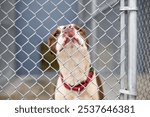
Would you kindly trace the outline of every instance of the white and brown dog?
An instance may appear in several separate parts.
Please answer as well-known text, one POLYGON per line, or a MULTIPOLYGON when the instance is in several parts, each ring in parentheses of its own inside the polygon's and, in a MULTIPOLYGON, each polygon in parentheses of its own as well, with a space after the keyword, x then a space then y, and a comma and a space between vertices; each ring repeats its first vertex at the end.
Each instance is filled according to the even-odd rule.
POLYGON ((94 70, 91 66, 91 62, 90 57, 88 50, 88 41, 86 37, 86 33, 85 30, 79 27, 74 24, 68 24, 70 25, 63 26, 59 26, 56 30, 49 38, 48 43, 50 47, 52 53, 56 55, 59 66, 60 74, 57 82, 57 86, 55 92, 55 99, 61 100, 65 99, 70 100, 77 99, 86 100, 95 99, 93 100, 103 99, 104 95, 103 96, 103 91, 102 84, 100 79, 96 74, 94 70))

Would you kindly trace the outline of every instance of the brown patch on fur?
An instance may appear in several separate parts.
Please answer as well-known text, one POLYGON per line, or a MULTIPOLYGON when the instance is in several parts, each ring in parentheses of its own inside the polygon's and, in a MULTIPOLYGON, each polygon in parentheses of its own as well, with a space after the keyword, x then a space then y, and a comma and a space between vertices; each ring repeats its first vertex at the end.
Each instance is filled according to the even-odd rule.
POLYGON ((104 97, 102 84, 101 80, 99 76, 97 76, 96 79, 98 86, 99 90, 98 91, 99 98, 101 101, 104 97))
POLYGON ((50 36, 48 40, 48 45, 50 46, 51 50, 51 51, 54 55, 56 52, 56 45, 57 37, 59 36, 60 32, 60 30, 58 29, 54 31, 50 36))
POLYGON ((89 42, 87 38, 86 31, 86 30, 76 25, 75 24, 74 28, 79 31, 80 34, 85 40, 87 48, 89 48, 89 42))

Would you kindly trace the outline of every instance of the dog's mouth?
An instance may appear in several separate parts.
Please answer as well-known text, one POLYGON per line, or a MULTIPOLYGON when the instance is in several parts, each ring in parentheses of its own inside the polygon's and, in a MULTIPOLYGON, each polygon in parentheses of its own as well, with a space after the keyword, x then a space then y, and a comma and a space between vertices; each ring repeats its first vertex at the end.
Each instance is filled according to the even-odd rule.
POLYGON ((63 37, 63 41, 62 48, 59 50, 61 51, 65 48, 72 48, 77 47, 75 48, 83 47, 83 45, 79 39, 77 39, 79 38, 74 35, 72 36, 67 35, 63 35, 62 39, 63 37))
POLYGON ((74 44, 75 45, 76 44, 81 45, 78 38, 76 36, 75 32, 75 28, 72 27, 72 26, 68 26, 70 27, 64 28, 63 33, 64 43, 63 47, 64 46, 68 44, 74 44))
POLYGON ((65 48, 72 48, 77 47, 75 48, 83 47, 83 43, 82 45, 78 38, 74 37, 70 38, 71 37, 68 37, 64 39, 64 43, 62 45, 62 49, 61 47, 60 52, 65 48))
POLYGON ((81 40, 82 37, 78 34, 78 30, 73 26, 75 25, 69 25, 62 27, 62 35, 59 36, 59 42, 61 42, 57 44, 60 44, 59 48, 60 46, 59 52, 63 50, 65 48, 69 48, 67 49, 74 48, 78 48, 83 47, 84 43, 82 39, 81 40))
POLYGON ((79 41, 76 37, 68 38, 69 37, 65 38, 65 40, 63 46, 67 45, 68 44, 76 45, 75 44, 81 45, 79 41))

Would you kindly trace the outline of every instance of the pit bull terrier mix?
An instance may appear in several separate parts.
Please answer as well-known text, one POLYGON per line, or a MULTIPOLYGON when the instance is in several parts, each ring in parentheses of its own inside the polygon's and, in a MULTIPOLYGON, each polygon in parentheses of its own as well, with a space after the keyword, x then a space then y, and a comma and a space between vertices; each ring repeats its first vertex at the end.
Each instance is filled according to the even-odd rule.
POLYGON ((102 99, 104 98, 102 84, 100 79, 96 74, 94 70, 91 65, 90 55, 88 51, 89 46, 88 44, 88 40, 86 37, 86 31, 80 27, 74 24, 68 24, 70 25, 63 26, 59 26, 49 38, 48 40, 48 44, 50 47, 51 52, 56 55, 57 60, 59 64, 59 70, 60 72, 55 92, 55 99, 58 100, 72 100, 76 99, 87 100, 97 100, 102 99))

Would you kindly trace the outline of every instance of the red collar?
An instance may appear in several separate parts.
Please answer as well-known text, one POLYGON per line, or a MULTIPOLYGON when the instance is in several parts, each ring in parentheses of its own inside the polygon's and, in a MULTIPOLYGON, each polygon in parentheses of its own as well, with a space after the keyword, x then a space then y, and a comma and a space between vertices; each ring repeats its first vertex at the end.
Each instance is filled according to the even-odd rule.
POLYGON ((94 71, 95 70, 91 67, 89 72, 88 75, 87 79, 84 81, 83 81, 77 85, 73 86, 69 84, 66 84, 64 81, 62 74, 60 74, 61 76, 62 83, 63 83, 65 88, 69 90, 78 91, 76 92, 81 91, 79 92, 83 91, 83 90, 89 83, 93 77, 94 71))

